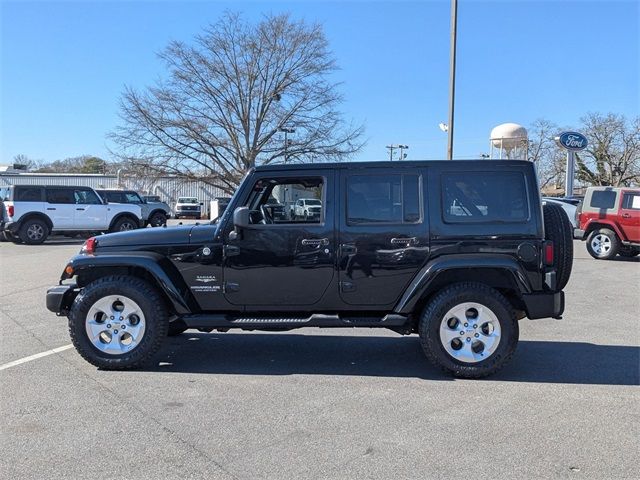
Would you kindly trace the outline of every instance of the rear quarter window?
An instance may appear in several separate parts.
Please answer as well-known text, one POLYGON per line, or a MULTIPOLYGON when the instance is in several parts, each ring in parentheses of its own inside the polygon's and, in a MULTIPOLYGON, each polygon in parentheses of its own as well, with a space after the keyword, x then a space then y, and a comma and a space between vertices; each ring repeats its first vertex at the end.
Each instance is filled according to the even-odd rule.
POLYGON ((513 223, 526 222, 530 216, 530 209, 525 178, 523 174, 518 172, 473 171, 470 172, 443 173, 441 178, 443 214, 443 222, 448 223, 513 223))
POLYGON ((608 190, 597 190, 592 192, 592 195, 589 206, 593 208, 602 209, 612 209, 616 207, 616 202, 617 192, 608 190))
POLYGON ((14 197, 14 201, 37 202, 42 202, 42 188, 38 187, 19 187, 15 188, 14 197))

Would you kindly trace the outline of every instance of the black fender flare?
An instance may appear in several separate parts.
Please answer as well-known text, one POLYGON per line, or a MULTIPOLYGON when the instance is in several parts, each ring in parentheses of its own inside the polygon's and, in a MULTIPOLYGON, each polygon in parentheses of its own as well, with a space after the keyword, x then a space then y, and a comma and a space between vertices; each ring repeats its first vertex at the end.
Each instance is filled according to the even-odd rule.
POLYGON ((109 225, 107 231, 111 231, 117 221, 124 217, 128 217, 134 220, 138 225, 139 228, 141 224, 141 219, 138 217, 132 212, 120 212, 114 216, 109 225))
POLYGON ((458 255, 448 255, 436 258, 428 262, 415 276, 394 308, 394 312, 404 314, 412 313, 416 306, 443 273, 458 270, 471 269, 475 270, 484 269, 499 270, 507 272, 521 295, 531 293, 532 289, 529 281, 523 269, 513 257, 501 254, 483 255, 482 259, 474 255, 460 254, 458 255))
POLYGON ((89 274, 91 269, 101 269, 108 274, 113 274, 114 268, 136 269, 143 270, 153 279, 157 286, 166 297, 168 302, 173 308, 176 314, 181 315, 197 312, 199 308, 186 283, 173 264, 163 256, 150 252, 141 252, 134 255, 126 254, 78 255, 72 258, 69 263, 75 275, 82 274, 84 270, 89 274))
POLYGON ((21 227, 24 222, 30 219, 36 218, 44 222, 48 226, 50 233, 53 228, 53 223, 49 217, 45 214, 40 212, 36 212, 32 211, 24 214, 17 220, 15 221, 14 225, 16 225, 15 229, 16 233, 21 227))

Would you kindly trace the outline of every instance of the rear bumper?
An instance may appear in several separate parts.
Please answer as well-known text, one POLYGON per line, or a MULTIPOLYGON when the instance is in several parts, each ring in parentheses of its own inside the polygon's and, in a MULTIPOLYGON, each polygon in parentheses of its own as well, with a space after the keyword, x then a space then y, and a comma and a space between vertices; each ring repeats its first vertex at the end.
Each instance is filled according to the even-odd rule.
POLYGON ((60 285, 49 288, 46 295, 46 306, 48 310, 55 313, 60 316, 67 315, 75 297, 79 291, 79 290, 75 284, 71 285, 60 285))
POLYGON ((556 293, 548 293, 526 294, 522 295, 525 305, 527 313, 527 317, 530 319, 553 318, 560 319, 564 311, 565 303, 564 291, 561 291, 556 293))
POLYGON ((585 231, 581 229, 575 228, 573 231, 573 238, 576 239, 583 240, 585 235, 585 231))

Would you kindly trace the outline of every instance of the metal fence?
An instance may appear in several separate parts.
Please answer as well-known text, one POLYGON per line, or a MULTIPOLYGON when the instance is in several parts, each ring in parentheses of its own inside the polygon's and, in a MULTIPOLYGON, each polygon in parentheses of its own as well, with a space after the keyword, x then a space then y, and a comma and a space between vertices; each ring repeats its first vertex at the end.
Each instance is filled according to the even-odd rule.
POLYGON ((120 176, 114 175, 84 174, 49 174, 27 173, 0 173, 0 188, 12 185, 46 185, 69 186, 85 186, 100 189, 120 188, 134 190, 144 195, 157 195, 164 201, 173 207, 178 197, 196 197, 208 208, 210 201, 216 198, 229 196, 219 188, 200 181, 190 181, 174 177, 163 177, 147 178, 124 175, 120 176))

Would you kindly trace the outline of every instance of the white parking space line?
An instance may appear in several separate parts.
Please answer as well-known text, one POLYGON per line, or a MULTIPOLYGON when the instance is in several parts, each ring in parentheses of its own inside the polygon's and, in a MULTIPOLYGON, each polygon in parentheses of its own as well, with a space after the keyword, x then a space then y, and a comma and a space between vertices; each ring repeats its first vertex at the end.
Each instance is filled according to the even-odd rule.
POLYGON ((6 369, 16 366, 41 358, 64 351, 69 349, 73 347, 72 343, 64 346, 59 347, 39 353, 20 359, 1 365, 0 366, 0 371, 6 369))

